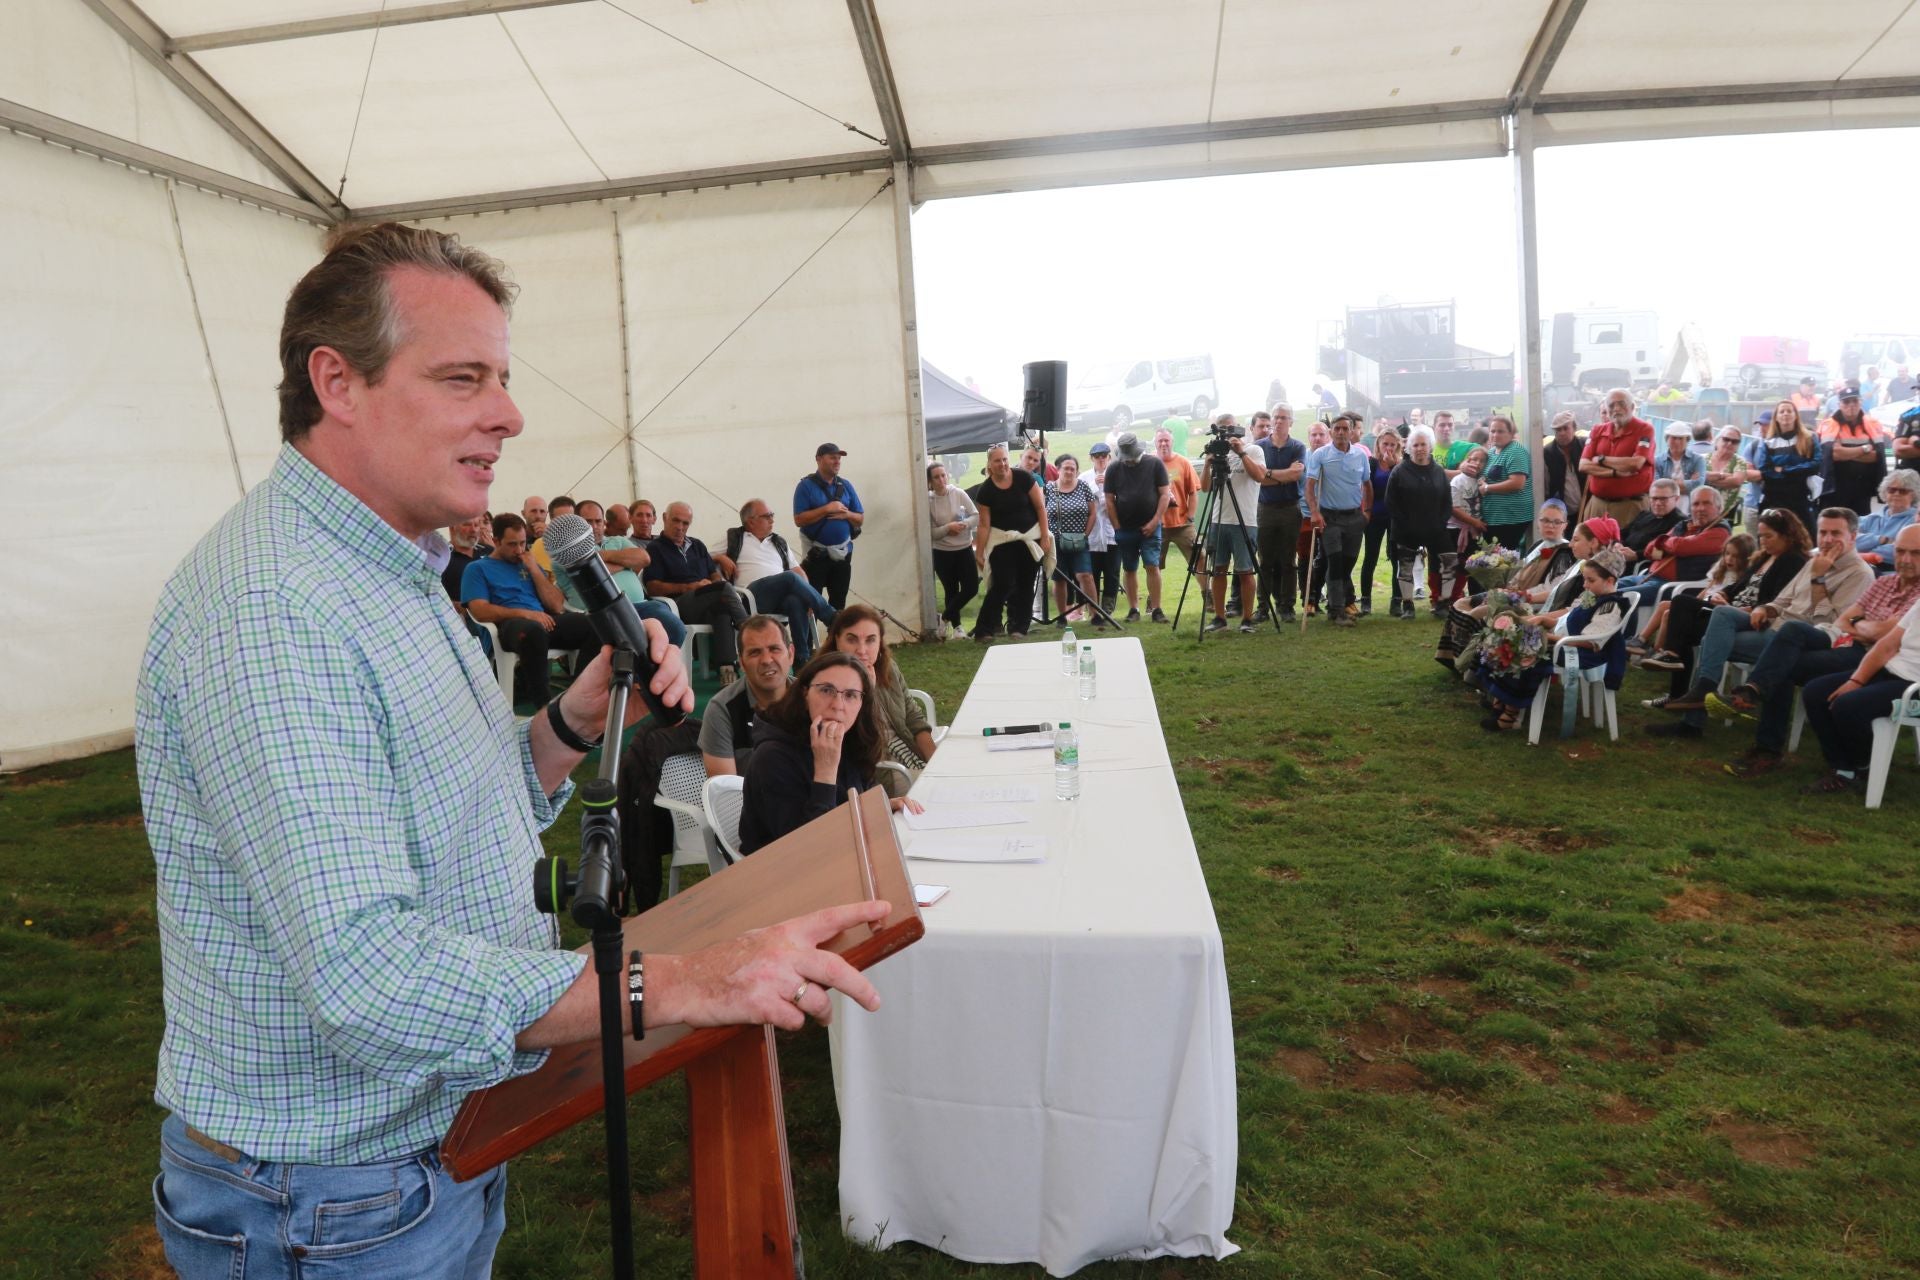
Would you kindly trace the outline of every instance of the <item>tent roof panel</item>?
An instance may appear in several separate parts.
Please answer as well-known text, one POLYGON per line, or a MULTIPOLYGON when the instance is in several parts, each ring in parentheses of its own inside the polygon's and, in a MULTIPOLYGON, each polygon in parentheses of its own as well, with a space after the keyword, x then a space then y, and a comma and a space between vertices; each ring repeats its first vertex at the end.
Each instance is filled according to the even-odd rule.
POLYGON ((929 5, 900 0, 876 0, 877 13, 914 146, 1187 123, 1206 119, 1216 40, 1218 0, 1134 0, 1110 5, 1083 0, 975 0, 965 4, 929 5))
POLYGON ((1251 0, 1229 0, 1222 29, 1218 85, 1211 119, 1222 121, 1506 97, 1551 0, 1480 0, 1444 5, 1396 0, 1352 0, 1342 5, 1277 5, 1251 0), (1355 30, 1368 32, 1364 57, 1345 57, 1355 30))
POLYGON ((1920 5, 1908 9, 1877 43, 1865 53, 1848 73, 1847 80, 1902 76, 1912 76, 1920 65, 1920 5))
POLYGON ((12 0, 0 6, 0 97, 79 125, 282 192, 290 191, 284 182, 133 50, 121 37, 84 6, 71 0, 12 0))
POLYGON ((754 15, 721 5, 671 8, 656 1, 624 0, 624 6, 571 5, 394 27, 379 32, 361 31, 203 51, 198 57, 239 99, 330 182, 347 170, 347 202, 362 207, 659 173, 796 159, 875 145, 848 132, 847 122, 878 135, 877 113, 843 7, 815 0, 754 15), (367 97, 354 127, 364 77, 367 97))
MULTIPOLYGON (((1548 94, 1691 87, 1716 84, 1795 83, 1838 80, 1909 4, 1911 0, 1851 0, 1822 6, 1778 3, 1758 5, 1749 0, 1588 0, 1545 87, 1548 94)), ((1915 65, 1911 60, 1895 74, 1911 74, 1915 65)))

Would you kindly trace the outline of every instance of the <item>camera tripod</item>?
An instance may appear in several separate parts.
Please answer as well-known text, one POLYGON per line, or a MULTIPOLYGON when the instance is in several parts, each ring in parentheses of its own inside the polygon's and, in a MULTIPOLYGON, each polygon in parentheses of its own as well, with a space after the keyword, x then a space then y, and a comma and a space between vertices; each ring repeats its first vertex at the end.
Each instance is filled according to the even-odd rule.
MULTIPOLYGON (((1173 616, 1173 629, 1177 632, 1187 593, 1198 572, 1198 563, 1204 559, 1213 576, 1233 576, 1230 569, 1233 559, 1230 547, 1223 558, 1225 567, 1216 563, 1211 551, 1211 533, 1225 505, 1230 505, 1242 537, 1246 538, 1248 555, 1257 582, 1261 573, 1255 529, 1244 521, 1244 510, 1230 482, 1229 460, 1234 452, 1224 437, 1208 441, 1204 451, 1209 479, 1206 492, 1210 499, 1195 531, 1195 546, 1200 550, 1200 558, 1188 557, 1187 572, 1173 616)), ((1203 586, 1197 634, 1203 642, 1206 632, 1206 617, 1211 597, 1208 587, 1203 586)), ((1268 619, 1276 634, 1281 630, 1277 612, 1270 609, 1268 619)), ((1253 615, 1245 615, 1242 621, 1251 624, 1253 615)), ((1226 587, 1231 590, 1236 585, 1230 582, 1226 587)), ((1243 612, 1248 604, 1242 601, 1243 612)))

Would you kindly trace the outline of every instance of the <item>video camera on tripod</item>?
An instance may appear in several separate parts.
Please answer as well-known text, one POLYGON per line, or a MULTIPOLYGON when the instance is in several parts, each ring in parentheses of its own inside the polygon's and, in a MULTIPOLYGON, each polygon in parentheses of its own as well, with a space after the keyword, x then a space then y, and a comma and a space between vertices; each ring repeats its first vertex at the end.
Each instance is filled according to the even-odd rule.
POLYGON ((1208 458, 1218 460, 1224 467, 1232 451, 1231 442, 1235 439, 1245 439, 1247 430, 1242 424, 1236 423, 1213 423, 1208 425, 1209 437, 1203 447, 1203 454, 1208 458))

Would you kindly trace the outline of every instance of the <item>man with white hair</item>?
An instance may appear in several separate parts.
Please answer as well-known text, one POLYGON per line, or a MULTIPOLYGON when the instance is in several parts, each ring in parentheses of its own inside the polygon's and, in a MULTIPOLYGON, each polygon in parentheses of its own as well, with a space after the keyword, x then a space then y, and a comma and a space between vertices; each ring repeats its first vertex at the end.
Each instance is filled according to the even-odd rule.
POLYGON ((642 573, 642 581, 650 594, 673 598, 683 623, 711 625, 714 661, 718 664, 723 685, 734 681, 738 659, 737 628, 748 616, 741 597, 702 541, 689 535, 693 513, 689 503, 680 500, 669 504, 664 513, 663 532, 649 543, 646 552, 651 558, 642 573))
POLYGON ((1654 479, 1654 433, 1651 424, 1635 416, 1633 396, 1626 388, 1614 388, 1607 393, 1605 404, 1606 417, 1590 431, 1577 470, 1586 477, 1587 497, 1580 513, 1581 521, 1602 515, 1612 516, 1624 530, 1647 507, 1647 495, 1654 479))

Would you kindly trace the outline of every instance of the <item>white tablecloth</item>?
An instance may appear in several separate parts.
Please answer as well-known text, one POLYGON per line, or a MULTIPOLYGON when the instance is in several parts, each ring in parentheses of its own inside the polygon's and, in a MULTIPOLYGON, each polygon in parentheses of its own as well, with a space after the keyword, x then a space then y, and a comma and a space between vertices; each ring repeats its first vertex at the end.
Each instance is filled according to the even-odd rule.
POLYGON ((953 781, 1028 782, 1040 793, 1027 824, 981 830, 1045 834, 1050 846, 1045 863, 981 865, 910 860, 916 832, 902 831, 915 880, 952 886, 950 895, 925 911, 926 937, 869 972, 885 1003, 875 1016, 842 1001, 832 1025, 834 1074, 841 1120, 841 1221, 852 1238, 882 1246, 913 1239, 969 1261, 1039 1263, 1058 1276, 1105 1257, 1227 1256, 1237 1163, 1235 1067, 1221 939, 1172 772, 1138 640, 1095 640, 1100 696, 1082 703, 1054 644, 1000 645, 991 650, 914 795, 924 796, 953 781), (983 726, 1069 720, 1081 731, 1081 798, 1055 801, 1051 751, 987 753, 983 726))

